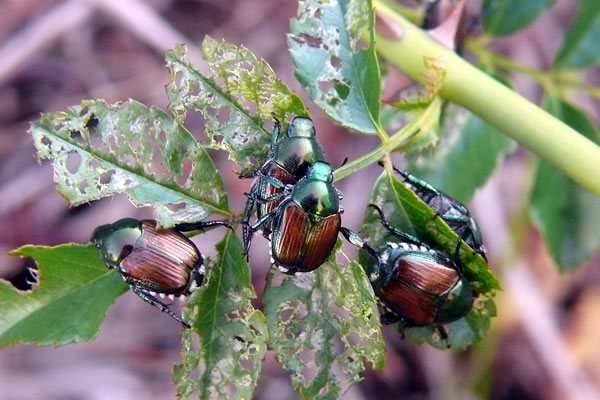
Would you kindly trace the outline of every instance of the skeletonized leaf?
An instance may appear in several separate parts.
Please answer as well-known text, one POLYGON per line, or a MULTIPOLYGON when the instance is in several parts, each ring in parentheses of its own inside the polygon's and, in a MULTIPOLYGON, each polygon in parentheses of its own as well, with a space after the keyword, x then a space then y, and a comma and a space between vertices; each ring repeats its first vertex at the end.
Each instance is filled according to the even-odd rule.
POLYGON ((562 46, 557 55, 555 63, 557 66, 567 68, 582 68, 589 67, 600 64, 600 46, 598 46, 598 39, 600 36, 600 8, 597 0, 582 0, 580 3, 580 8, 576 18, 571 25, 564 39, 562 46))
POLYGON ((285 122, 287 112, 297 115, 308 115, 301 98, 291 91, 275 74, 269 65, 263 59, 258 59, 248 49, 206 37, 202 44, 203 56, 211 68, 211 76, 204 76, 186 58, 186 47, 180 46, 167 52, 166 57, 167 65, 170 71, 171 80, 167 87, 167 93, 171 103, 170 108, 182 121, 190 111, 200 112, 204 120, 206 133, 211 140, 209 147, 228 151, 230 159, 234 160, 244 172, 255 169, 262 163, 269 150, 271 136, 263 127, 263 122, 272 120, 272 113, 285 122))
MULTIPOLYGON (((600 247, 600 199, 590 192, 582 188, 548 163, 540 159, 537 163, 537 171, 530 197, 530 213, 535 224, 542 233, 552 256, 561 271, 568 271, 592 256, 600 247)), ((596 143, 600 145, 600 135, 593 124, 583 112, 557 98, 547 97, 544 101, 544 108, 570 126, 596 143)), ((597 170, 588 173, 597 174, 597 170)))
POLYGON ((21 343, 30 343, 55 346, 94 339, 109 307, 117 297, 126 291, 127 287, 115 272, 108 269, 102 261, 98 251, 94 247, 71 244, 66 244, 55 247, 35 246, 26 246, 13 251, 11 255, 34 258, 39 268, 35 274, 39 276, 38 284, 29 292, 18 291, 7 282, 0 280, 0 347, 21 343))
POLYGON ((193 330, 185 330, 183 337, 183 363, 174 367, 174 378, 179 398, 188 398, 196 390, 200 399, 222 398, 251 399, 261 370, 261 363, 267 348, 267 330, 265 318, 261 311, 253 308, 251 302, 256 296, 251 283, 249 266, 244 257, 242 244, 235 234, 229 233, 217 246, 218 260, 209 265, 208 281, 186 304, 186 320, 192 321, 193 330), (200 348, 195 350, 192 342, 196 332, 200 337, 200 348))
MULTIPOLYGON (((385 170, 375 183, 370 202, 380 206, 389 222, 394 226, 407 233, 413 235, 430 244, 433 248, 440 249, 452 257, 459 239, 456 233, 440 218, 435 218, 435 212, 391 173, 385 170)), ((500 288, 499 283, 484 260, 463 241, 460 252, 460 259, 466 276, 474 289, 479 295, 471 312, 465 317, 445 326, 449 335, 449 345, 454 348, 464 348, 478 341, 489 327, 489 319, 495 315, 495 307, 493 299, 496 290, 500 288)), ((379 221, 378 214, 369 208, 360 233, 376 250, 389 241, 397 241, 391 233, 385 229, 379 221)), ((424 328, 407 328, 407 335, 419 342, 425 341, 438 348, 445 349, 446 345, 431 326, 424 328)), ((371 266, 372 261, 367 254, 361 253, 360 258, 362 265, 371 266)))
POLYGON ((279 362, 292 374, 292 383, 304 399, 337 399, 351 384, 360 380, 360 373, 365 370, 368 363, 375 368, 382 368, 384 359, 384 345, 372 290, 361 266, 356 261, 341 267, 332 257, 315 271, 294 276, 285 276, 274 270, 270 272, 263 302, 269 330, 271 348, 276 351, 279 362))
POLYGON ((222 181, 213 162, 207 152, 199 145, 185 128, 160 109, 146 106, 133 100, 121 104, 109 105, 100 100, 90 100, 69 108, 66 112, 47 113, 30 128, 39 159, 52 159, 57 190, 73 205, 75 205, 124 192, 136 206, 152 205, 155 210, 155 217, 162 225, 169 226, 182 222, 200 220, 212 213, 229 214, 227 200, 222 181))
POLYGON ((344 126, 363 133, 373 134, 377 133, 379 122, 379 104, 381 88, 379 67, 374 46, 374 18, 372 2, 368 0, 339 0, 326 2, 315 0, 300 0, 297 17, 292 20, 288 40, 288 46, 296 68, 296 75, 301 83, 308 91, 312 100, 330 116, 344 126), (363 42, 363 37, 367 37, 367 43, 363 42))

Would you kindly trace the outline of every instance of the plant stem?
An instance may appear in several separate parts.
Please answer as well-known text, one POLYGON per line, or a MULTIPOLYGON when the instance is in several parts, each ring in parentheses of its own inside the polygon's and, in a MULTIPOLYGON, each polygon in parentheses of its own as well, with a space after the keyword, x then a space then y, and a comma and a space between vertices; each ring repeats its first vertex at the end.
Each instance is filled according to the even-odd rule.
POLYGON ((373 150, 350 162, 334 171, 334 182, 340 181, 359 170, 368 166, 378 161, 395 149, 401 146, 410 140, 411 140, 414 135, 419 132, 419 128, 422 118, 418 118, 405 126, 395 134, 389 138, 390 139, 373 150))
POLYGON ((489 49, 478 40, 469 40, 466 45, 469 50, 476 55, 482 63, 505 70, 524 74, 537 82, 548 92, 555 92, 561 89, 574 89, 585 93, 593 97, 600 98, 600 87, 594 86, 587 83, 576 78, 562 76, 559 70, 543 71, 514 62, 512 59, 489 49))
POLYGON ((444 47, 401 16, 397 14, 384 4, 375 0, 377 13, 391 23, 401 27, 404 35, 401 39, 388 39, 378 34, 376 38, 377 49, 382 56, 416 81, 423 83, 426 76, 426 60, 433 59, 445 66, 447 74, 440 92, 441 96, 466 108, 552 164, 580 185, 600 196, 600 180, 597 175, 600 170, 600 147, 588 139, 521 96, 467 62, 449 49, 444 47))

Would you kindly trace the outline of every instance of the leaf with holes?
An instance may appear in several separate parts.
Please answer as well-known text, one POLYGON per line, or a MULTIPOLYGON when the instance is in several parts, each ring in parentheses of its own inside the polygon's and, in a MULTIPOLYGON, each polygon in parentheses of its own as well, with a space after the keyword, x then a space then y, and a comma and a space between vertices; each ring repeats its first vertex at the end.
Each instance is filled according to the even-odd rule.
POLYGON ((180 46, 166 53, 167 65, 170 71, 170 82, 167 86, 167 93, 171 103, 170 108, 175 115, 182 120, 191 111, 199 112, 204 120, 206 133, 211 140, 209 147, 229 151, 229 157, 239 165, 243 173, 256 169, 262 164, 269 150, 271 136, 263 127, 263 122, 272 120, 274 114, 282 121, 286 121, 286 113, 306 116, 307 112, 301 98, 291 91, 275 74, 269 65, 263 60, 259 59, 246 48, 206 37, 202 45, 203 56, 210 66, 211 76, 205 76, 186 59, 186 47, 180 46))
POLYGON ((0 280, 0 347, 21 343, 30 343, 56 346, 76 342, 89 341, 95 338, 108 309, 118 296, 126 291, 127 287, 116 273, 105 266, 97 250, 92 246, 84 246, 72 244, 66 244, 55 247, 35 246, 26 246, 11 252, 13 256, 31 257, 37 262, 39 269, 32 273, 34 279, 39 276, 39 280, 32 291, 24 292, 18 291, 7 282, 0 280))
POLYGON ((261 363, 267 349, 267 330, 265 318, 261 311, 253 308, 251 302, 256 297, 251 283, 249 267, 244 255, 242 244, 235 234, 230 233, 217 245, 218 261, 209 263, 207 283, 193 294, 187 303, 184 314, 186 320, 193 321, 191 330, 185 330, 183 337, 183 363, 174 367, 174 380, 177 387, 178 398, 189 398, 193 392, 197 391, 200 399, 221 398, 251 399, 261 370, 261 363), (200 349, 194 349, 192 344, 195 333, 200 336, 200 349))
MULTIPOLYGON (((539 159, 537 163, 537 170, 530 196, 529 211, 535 224, 541 232, 553 258, 561 271, 568 271, 589 258, 600 248, 600 199, 592 193, 582 188, 544 160, 539 159)), ((571 105, 557 98, 547 97, 544 101, 544 108, 549 112, 600 146, 600 134, 588 116, 571 105)), ((590 174, 598 171, 589 171, 590 174)))
POLYGON ((288 276, 273 270, 269 273, 267 287, 263 299, 264 308, 268 323, 271 348, 275 351, 282 366, 292 374, 292 382, 303 398, 336 399, 353 383, 360 380, 360 373, 366 369, 368 364, 375 368, 382 368, 384 360, 384 345, 371 287, 360 265, 354 261, 347 266, 341 266, 332 257, 314 272, 288 276))
MULTIPOLYGON (((424 241, 434 248, 441 250, 447 254, 453 255, 460 237, 440 218, 435 218, 436 213, 413 192, 386 169, 375 183, 370 201, 381 207, 388 221, 395 227, 424 241)), ((449 334, 448 343, 452 348, 464 348, 480 340, 489 327, 489 319, 495 315, 495 305, 493 299, 496 290, 500 288, 499 283, 484 260, 467 245, 463 241, 459 256, 466 276, 475 291, 479 295, 472 310, 464 317, 445 326, 449 334)), ((376 212, 369 209, 364 219, 361 234, 375 250, 389 241, 397 241, 396 237, 383 227, 376 212)), ((445 349, 447 344, 440 338, 432 327, 410 328, 406 330, 407 335, 419 342, 425 341, 438 348, 445 349)), ((371 271, 373 261, 361 250, 360 258, 361 264, 369 267, 367 273, 371 271)))
POLYGON ((91 100, 69 108, 66 112, 47 113, 30 129, 39 159, 52 159, 57 189, 73 206, 124 192, 136 206, 152 205, 155 210, 155 218, 166 226, 203 219, 212 213, 229 215, 227 199, 221 178, 213 162, 205 149, 198 144, 187 130, 163 111, 131 100, 121 104, 109 105, 99 100, 91 100))
POLYGON ((368 0, 341 0, 326 2, 315 0, 300 0, 296 18, 291 23, 288 45, 296 70, 296 76, 309 93, 311 98, 330 116, 344 126, 363 133, 376 134, 379 129, 379 104, 381 88, 380 73, 374 45, 374 16, 372 2, 368 0), (362 40, 367 37, 367 44, 362 40))

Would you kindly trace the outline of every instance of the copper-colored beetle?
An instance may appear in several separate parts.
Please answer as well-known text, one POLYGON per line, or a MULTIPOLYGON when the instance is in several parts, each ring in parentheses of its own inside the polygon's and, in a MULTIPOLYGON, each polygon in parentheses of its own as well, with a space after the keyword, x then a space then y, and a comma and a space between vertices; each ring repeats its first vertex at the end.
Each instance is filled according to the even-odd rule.
POLYGON ((97 227, 92 236, 91 240, 100 251, 106 265, 118 272, 133 292, 145 301, 166 313, 189 328, 189 324, 169 309, 169 307, 156 297, 173 299, 177 297, 182 300, 202 284, 205 272, 202 255, 194 243, 180 232, 206 229, 218 225, 230 227, 226 222, 214 221, 183 224, 171 229, 158 229, 156 221, 125 218, 110 224, 97 227))

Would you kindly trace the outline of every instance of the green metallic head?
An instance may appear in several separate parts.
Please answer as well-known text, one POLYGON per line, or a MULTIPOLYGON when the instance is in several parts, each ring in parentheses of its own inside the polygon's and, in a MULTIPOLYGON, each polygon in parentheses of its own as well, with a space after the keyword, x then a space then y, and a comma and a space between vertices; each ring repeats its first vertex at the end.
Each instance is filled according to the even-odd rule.
POLYGON ((320 181, 330 183, 333 181, 333 175, 330 164, 322 161, 317 161, 311 168, 308 173, 308 179, 320 181))
POLYGON ((124 218, 112 224, 102 225, 96 228, 92 234, 91 241, 100 252, 106 264, 111 267, 115 267, 120 261, 122 257, 123 251, 126 247, 133 247, 136 242, 142 235, 142 231, 140 221, 132 218, 124 218))
POLYGON ((288 127, 287 132, 288 137, 299 137, 314 138, 316 134, 316 131, 313 123, 311 119, 306 117, 295 117, 292 122, 288 127))

